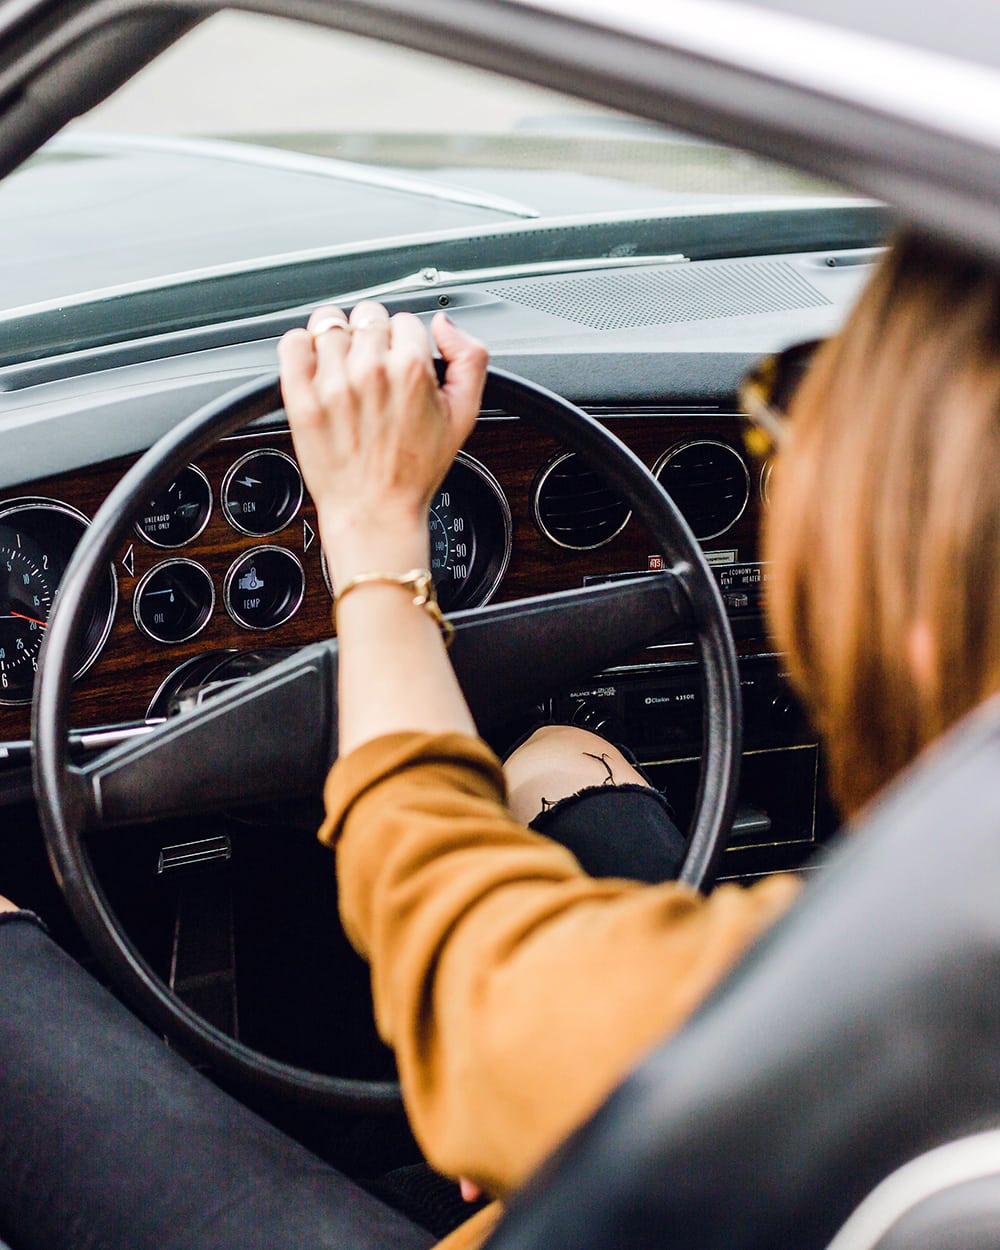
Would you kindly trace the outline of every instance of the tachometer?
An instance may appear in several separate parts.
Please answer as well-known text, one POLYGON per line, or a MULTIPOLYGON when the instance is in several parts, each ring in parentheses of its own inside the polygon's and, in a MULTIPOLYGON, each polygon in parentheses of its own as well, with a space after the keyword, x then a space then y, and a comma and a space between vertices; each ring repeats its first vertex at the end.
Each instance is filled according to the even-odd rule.
MULTIPOLYGON (((13 501, 0 509, 0 704, 20 704, 30 702, 40 648, 56 590, 75 547, 87 526, 86 517, 64 504, 43 498, 13 501)), ((79 641, 75 672, 78 677, 95 659, 110 631, 117 597, 117 584, 111 570, 89 613, 83 637, 79 641)))
POLYGON ((52 602, 53 593, 48 579, 40 566, 42 562, 36 553, 22 548, 20 535, 9 536, 5 532, 0 540, 0 574, 3 586, 0 620, 0 697, 5 699, 26 689, 30 695, 43 633, 52 602))

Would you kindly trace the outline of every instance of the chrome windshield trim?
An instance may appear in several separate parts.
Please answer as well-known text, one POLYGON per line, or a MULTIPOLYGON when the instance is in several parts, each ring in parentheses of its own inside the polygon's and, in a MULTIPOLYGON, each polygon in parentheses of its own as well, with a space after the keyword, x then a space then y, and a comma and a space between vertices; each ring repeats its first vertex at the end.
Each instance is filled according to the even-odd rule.
POLYGON ((226 160, 288 172, 320 176, 497 212, 523 219, 537 219, 541 214, 530 206, 504 197, 467 189, 453 184, 388 172, 375 166, 254 144, 212 139, 143 136, 95 131, 82 131, 56 137, 39 152, 42 156, 48 146, 54 151, 109 153, 155 151, 197 158, 226 160))

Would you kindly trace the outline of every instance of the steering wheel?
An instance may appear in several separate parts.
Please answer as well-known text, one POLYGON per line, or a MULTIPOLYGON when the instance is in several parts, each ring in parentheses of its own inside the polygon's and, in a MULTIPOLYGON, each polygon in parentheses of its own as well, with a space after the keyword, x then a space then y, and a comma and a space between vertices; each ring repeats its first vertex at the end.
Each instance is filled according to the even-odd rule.
MULTIPOLYGON (((68 905, 90 946, 117 988, 148 1022, 209 1062, 222 1079, 282 1097, 340 1110, 395 1109, 399 1104, 399 1084, 334 1077, 292 1067, 251 1049, 211 1026, 169 990, 132 944, 104 896, 82 836, 89 830, 292 796, 319 794, 337 751, 336 639, 314 644, 230 690, 79 767, 68 757, 68 720, 75 647, 88 606, 140 504, 219 439, 283 407, 274 376, 245 385, 202 408, 149 449, 111 492, 77 547, 60 587, 43 646, 32 717, 34 784, 49 858, 68 905)), ((706 889, 733 818, 740 753, 740 705, 735 650, 718 588, 693 536, 670 498, 639 459, 600 424, 554 393, 496 369, 489 370, 483 404, 516 413, 592 461, 647 524, 664 557, 665 572, 453 614, 456 633, 450 655, 477 724, 483 729, 682 625, 690 631, 701 661, 704 745, 698 794, 681 880, 706 889)))

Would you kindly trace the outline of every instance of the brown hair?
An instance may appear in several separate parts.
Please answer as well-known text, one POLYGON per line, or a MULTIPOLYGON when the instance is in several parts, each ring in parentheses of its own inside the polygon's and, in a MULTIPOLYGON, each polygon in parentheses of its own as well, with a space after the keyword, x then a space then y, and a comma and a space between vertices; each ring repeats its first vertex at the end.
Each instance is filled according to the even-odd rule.
POLYGON ((827 746, 832 793, 847 814, 853 813, 949 725, 1000 687, 1000 277, 993 268, 938 244, 907 234, 890 248, 841 333, 824 345, 791 403, 791 441, 774 462, 764 546, 770 565, 769 616, 773 633, 827 746), (917 622, 926 633, 931 655, 928 674, 916 678, 911 646, 917 622))

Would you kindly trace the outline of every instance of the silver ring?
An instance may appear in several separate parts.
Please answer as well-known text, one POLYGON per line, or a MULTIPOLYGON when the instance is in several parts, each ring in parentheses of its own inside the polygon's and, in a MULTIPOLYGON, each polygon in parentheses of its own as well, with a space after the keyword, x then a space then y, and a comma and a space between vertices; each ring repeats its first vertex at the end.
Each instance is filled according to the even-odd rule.
POLYGON ((322 319, 313 327, 309 327, 309 333, 314 341, 323 334, 335 330, 340 330, 349 334, 353 331, 350 323, 342 316, 329 316, 322 319))

